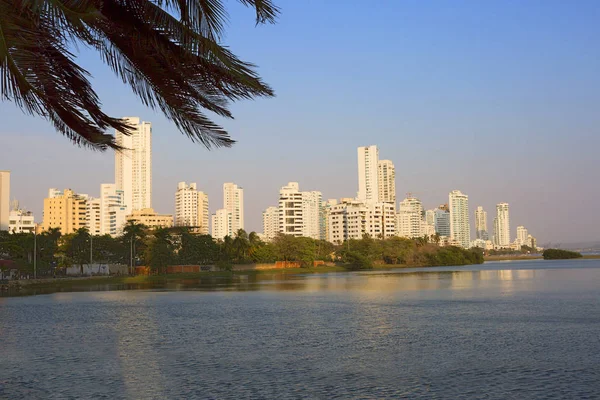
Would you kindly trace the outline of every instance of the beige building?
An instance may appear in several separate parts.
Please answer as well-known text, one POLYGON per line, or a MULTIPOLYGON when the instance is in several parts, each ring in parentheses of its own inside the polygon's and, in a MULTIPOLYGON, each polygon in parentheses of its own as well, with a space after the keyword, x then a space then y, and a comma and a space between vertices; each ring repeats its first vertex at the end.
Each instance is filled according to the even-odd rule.
POLYGON ((10 171, 0 171, 0 230, 9 230, 10 197, 10 171))
POLYGON ((44 199, 44 203, 42 231, 47 231, 52 228, 59 228, 62 234, 69 234, 74 232, 79 229, 87 226, 87 218, 86 214, 87 210, 86 199, 86 195, 79 195, 69 188, 62 191, 53 188, 49 190, 49 196, 44 199))
POLYGON ((198 191, 196 183, 190 183, 189 186, 184 182, 179 182, 177 190, 175 194, 175 225, 178 226, 192 227, 198 233, 207 235, 209 232, 209 204, 207 194, 201 191, 198 191))
POLYGON ((148 208, 134 211, 131 215, 127 216, 127 221, 133 221, 139 224, 145 225, 151 228, 168 228, 173 226, 173 216, 166 214, 159 214, 155 212, 152 208, 148 208))
POLYGON ((378 163, 378 201, 381 202, 396 204, 395 171, 394 164, 389 160, 379 160, 378 163))

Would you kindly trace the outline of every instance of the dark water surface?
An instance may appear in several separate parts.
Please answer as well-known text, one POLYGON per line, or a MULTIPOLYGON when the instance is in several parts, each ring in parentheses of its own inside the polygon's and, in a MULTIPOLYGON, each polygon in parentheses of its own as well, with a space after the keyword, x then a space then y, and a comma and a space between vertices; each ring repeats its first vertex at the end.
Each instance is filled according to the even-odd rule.
POLYGON ((600 399, 600 260, 498 262, 467 268, 444 268, 387 272, 313 274, 276 281, 236 281, 201 290, 151 290, 66 293, 0 299, 0 398, 5 399, 157 399, 220 398, 241 399, 351 398, 494 399, 600 399))

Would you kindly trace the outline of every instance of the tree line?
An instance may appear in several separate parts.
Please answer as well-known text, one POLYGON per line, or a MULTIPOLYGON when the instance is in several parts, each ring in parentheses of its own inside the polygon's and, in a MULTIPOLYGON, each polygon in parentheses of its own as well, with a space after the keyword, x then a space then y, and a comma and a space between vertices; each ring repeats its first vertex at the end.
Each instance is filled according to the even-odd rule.
POLYGON ((341 244, 335 245, 329 242, 305 237, 295 237, 281 234, 269 242, 263 241, 256 232, 248 233, 241 228, 233 237, 227 236, 222 240, 215 240, 209 235, 195 234, 191 228, 181 227, 152 229, 134 222, 128 222, 124 227, 122 235, 117 237, 92 235, 84 227, 71 234, 61 235, 59 229, 52 229, 36 236, 25 233, 10 234, 0 231, 0 259, 10 259, 23 271, 33 271, 34 241, 38 275, 42 276, 59 272, 70 266, 83 266, 92 263, 122 264, 131 266, 148 266, 154 273, 164 273, 168 265, 214 265, 223 270, 231 270, 234 264, 271 263, 278 261, 294 261, 305 267, 312 267, 315 261, 334 262, 345 266, 350 269, 369 269, 376 265, 434 266, 475 264, 483 262, 483 252, 480 248, 467 250, 452 246, 442 247, 428 241, 426 237, 414 239, 395 237, 379 240, 366 235, 361 239, 351 239, 341 244))

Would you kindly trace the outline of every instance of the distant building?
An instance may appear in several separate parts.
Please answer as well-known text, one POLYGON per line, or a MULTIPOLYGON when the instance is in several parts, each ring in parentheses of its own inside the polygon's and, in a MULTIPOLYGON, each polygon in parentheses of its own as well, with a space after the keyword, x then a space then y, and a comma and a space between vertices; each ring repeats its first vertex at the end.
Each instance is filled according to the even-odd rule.
POLYGON ((478 206, 475 212, 476 239, 480 239, 485 241, 489 239, 487 224, 487 212, 480 206, 478 206))
POLYGON ((314 239, 324 239, 325 230, 323 216, 322 196, 320 191, 312 191, 300 192, 298 182, 289 182, 288 185, 281 188, 279 194, 278 210, 279 214, 279 232, 283 234, 299 237, 310 237, 314 239))
POLYGON ((279 211, 278 207, 272 206, 266 209, 262 214, 263 230, 263 240, 270 241, 274 239, 279 233, 279 211))
POLYGON ((188 187, 185 182, 179 182, 177 190, 175 194, 175 226, 180 226, 193 227, 194 231, 201 234, 209 234, 209 203, 207 194, 201 191, 198 191, 196 183, 190 183, 188 187))
POLYGON ((371 145, 372 146, 358 147, 358 174, 359 188, 357 198, 361 201, 367 203, 374 203, 378 201, 379 195, 378 175, 379 161, 379 155, 377 146, 371 145))
POLYGON ((101 235, 102 230, 101 207, 101 198, 96 198, 88 197, 86 203, 86 227, 88 228, 88 232, 92 235, 101 235))
POLYGON ((212 237, 215 239, 222 240, 227 236, 234 237, 234 233, 232 230, 232 214, 225 209, 219 209, 213 214, 211 218, 212 232, 212 237))
POLYGON ((115 179, 116 189, 122 191, 124 196, 123 204, 129 211, 143 209, 152 207, 151 197, 152 193, 152 128, 150 122, 141 122, 139 117, 125 117, 126 122, 133 128, 128 135, 115 130, 115 143, 124 149, 115 153, 115 179))
POLYGON ((494 221, 494 244, 501 248, 507 248, 511 245, 510 236, 509 207, 509 203, 500 203, 496 205, 497 215, 494 221))
POLYGON ((109 184, 101 184, 100 205, 101 233, 103 235, 107 234, 113 237, 121 235, 124 226, 126 222, 126 216, 130 214, 129 208, 125 205, 125 198, 124 191, 117 188, 116 184, 111 183, 109 184))
POLYGON ((244 192, 242 188, 233 183, 225 183, 223 186, 224 209, 231 214, 231 232, 230 236, 232 236, 240 229, 244 229, 244 192))
POLYGON ((423 209, 421 201, 413 197, 407 197, 401 203, 400 201, 397 217, 397 235, 401 237, 412 238, 421 237, 424 233, 423 213, 423 209))
POLYGON ((529 237, 528 230, 523 226, 518 226, 517 229, 517 240, 522 246, 524 245, 528 246, 528 235, 529 237))
POLYGON ((126 220, 141 224, 153 229, 168 228, 173 227, 174 224, 173 215, 165 214, 160 214, 156 213, 153 209, 149 208, 148 209, 136 210, 126 217, 126 220))
POLYGON ((34 216, 32 212, 27 211, 20 208, 18 201, 14 200, 11 205, 11 209, 9 213, 9 227, 8 229, 9 233, 32 233, 35 231, 36 225, 34 221, 34 216))
POLYGON ((440 236, 447 237, 449 238, 451 236, 450 223, 450 214, 448 210, 438 208, 434 210, 434 225, 436 234, 440 236))
POLYGON ((0 171, 0 230, 8 230, 9 228, 10 199, 10 171, 0 171))
POLYGON ((339 204, 333 205, 329 208, 328 223, 328 235, 327 240, 333 243, 342 243, 350 239, 360 239, 366 234, 373 238, 379 239, 391 237, 395 235, 396 227, 396 218, 394 205, 389 203, 366 203, 358 200, 344 199, 339 204))
POLYGON ((449 195, 449 203, 448 203, 450 214, 450 223, 451 237, 464 248, 468 248, 470 245, 470 224, 469 219, 468 196, 457 190, 453 190, 449 195))
POLYGON ((87 208, 87 195, 78 194, 69 188, 62 191, 54 188, 50 188, 48 197, 44 199, 42 231, 47 231, 53 228, 59 228, 62 235, 73 233, 81 228, 87 227, 87 220, 86 216, 87 208))
POLYGON ((395 171, 394 164, 389 160, 378 160, 378 201, 381 202, 396 204, 395 171))

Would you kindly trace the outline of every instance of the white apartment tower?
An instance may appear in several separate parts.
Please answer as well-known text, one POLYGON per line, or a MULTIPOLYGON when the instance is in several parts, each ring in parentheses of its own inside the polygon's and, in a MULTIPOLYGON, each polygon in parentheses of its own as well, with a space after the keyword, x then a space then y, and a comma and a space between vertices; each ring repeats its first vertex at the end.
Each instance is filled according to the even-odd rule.
POLYGON ((120 235, 126 222, 126 216, 131 213, 125 204, 125 200, 124 191, 117 188, 116 184, 101 184, 100 205, 100 218, 101 222, 100 233, 102 235, 108 234, 114 237, 120 235))
POLYGON ((368 203, 373 203, 377 202, 379 198, 378 169, 379 160, 378 149, 376 145, 370 145, 372 146, 358 147, 358 177, 359 183, 358 200, 368 203))
POLYGON ((101 202, 101 198, 96 198, 88 197, 86 204, 86 226, 88 230, 91 235, 102 235, 101 202))
POLYGON ((225 183, 223 186, 224 209, 231 214, 231 232, 230 236, 232 236, 240 229, 244 229, 244 203, 243 188, 233 183, 225 183))
POLYGON ((279 233, 279 211, 278 207, 272 206, 266 209, 262 214, 263 232, 264 238, 266 241, 270 241, 274 239, 279 233))
POLYGON ((463 248, 469 248, 470 244, 470 229, 468 199, 467 195, 458 190, 454 190, 449 193, 449 202, 448 206, 450 214, 450 234, 451 238, 458 242, 463 248))
POLYGON ((395 171, 394 164, 389 160, 378 160, 378 201, 381 202, 396 204, 395 171))
POLYGON ((325 231, 324 226, 322 197, 321 192, 315 191, 300 192, 298 182, 289 182, 288 185, 281 188, 279 194, 278 213, 279 211, 279 232, 285 234, 300 237, 310 237, 314 239, 322 239, 325 231))
POLYGON ((523 226, 518 226, 517 229, 517 239, 518 243, 522 246, 525 245, 529 246, 529 242, 528 238, 530 235, 528 234, 528 230, 523 226))
POLYGON ((497 215, 494 221, 494 244, 500 247, 509 247, 511 243, 510 240, 510 232, 509 209, 509 203, 500 203, 496 205, 497 215))
POLYGON ((349 199, 342 199, 340 203, 333 205, 329 208, 327 220, 328 225, 327 230, 327 240, 332 243, 336 243, 340 244, 350 239, 360 239, 366 234, 373 238, 380 239, 395 236, 396 224, 395 205, 387 203, 365 203, 357 200, 349 199))
POLYGON ((8 231, 9 227, 10 201, 10 171, 0 171, 0 230, 8 231))
POLYGON ((476 239, 487 240, 489 238, 487 226, 487 213, 482 206, 478 206, 475 212, 476 239))
POLYGON ((201 191, 198 191, 196 183, 190 183, 189 186, 184 182, 179 182, 175 196, 175 226, 180 226, 193 227, 195 231, 201 234, 209 234, 209 208, 208 195, 201 191))
POLYGON ((115 132, 116 144, 120 146, 124 149, 115 153, 115 181, 117 189, 123 191, 124 197, 124 204, 130 212, 147 208, 152 208, 151 196, 152 192, 152 148, 151 141, 152 131, 150 122, 141 122, 138 117, 125 117, 126 122, 133 127, 132 132, 128 135, 118 131, 115 132))
POLYGON ((217 239, 223 240, 226 236, 234 237, 234 232, 232 232, 232 214, 225 209, 220 209, 215 212, 212 216, 212 238, 217 239))
POLYGON ((412 197, 407 197, 399 205, 399 210, 397 216, 397 235, 401 237, 412 238, 421 237, 424 233, 423 220, 422 216, 423 212, 422 204, 420 200, 412 197))

